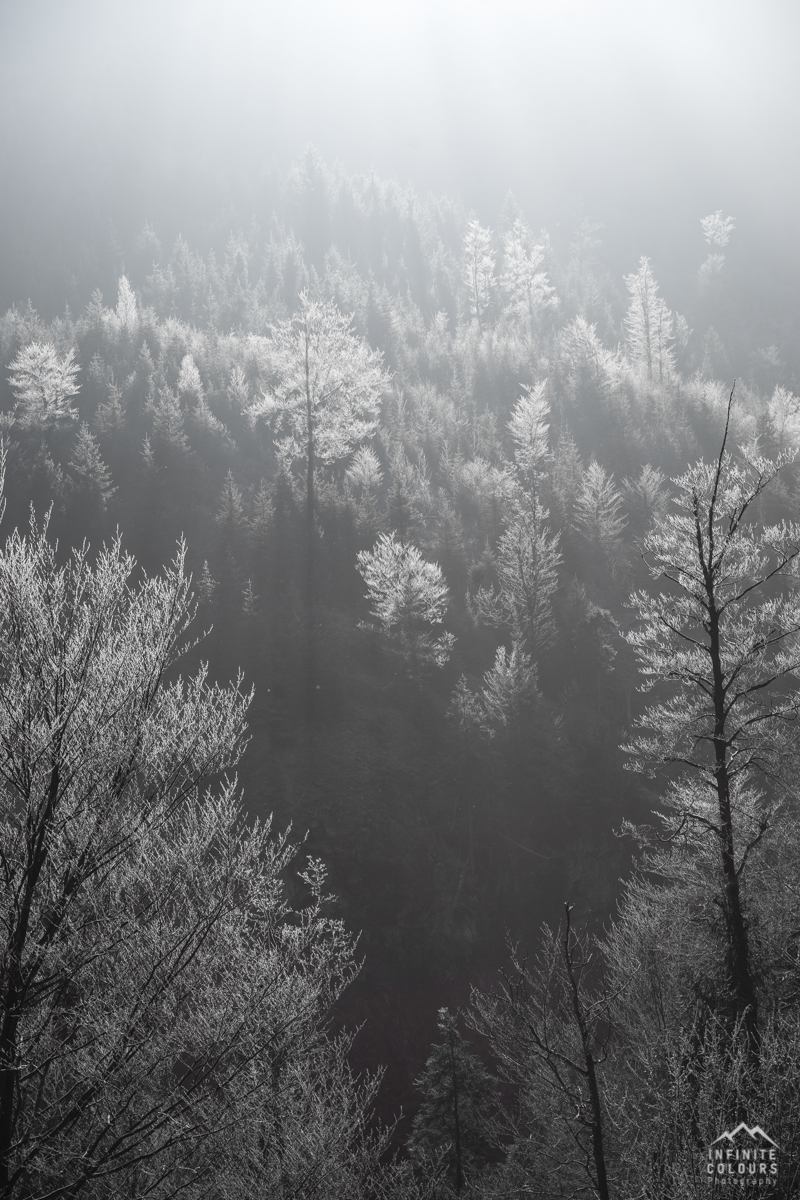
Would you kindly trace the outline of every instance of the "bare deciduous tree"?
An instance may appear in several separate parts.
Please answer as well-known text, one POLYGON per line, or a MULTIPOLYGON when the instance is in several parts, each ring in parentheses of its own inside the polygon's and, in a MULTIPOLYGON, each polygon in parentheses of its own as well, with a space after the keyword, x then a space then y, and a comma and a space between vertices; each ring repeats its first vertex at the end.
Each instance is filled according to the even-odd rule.
POLYGON ((223 688, 209 682, 205 669, 185 680, 174 669, 185 649, 193 607, 181 551, 161 577, 133 582, 134 563, 116 543, 91 562, 85 547, 60 566, 45 527, 10 536, 0 558, 0 1196, 5 1198, 279 1194, 264 1189, 302 1157, 306 1174, 328 1181, 299 1194, 348 1197, 357 1194, 345 1178, 349 1147, 369 1157, 363 1119, 371 1085, 358 1086, 343 1067, 345 1046, 329 1041, 324 1030, 325 1013, 355 972, 352 939, 325 911, 324 871, 314 862, 303 875, 311 900, 299 910, 288 905, 281 880, 293 850, 264 826, 246 827, 232 782, 207 786, 241 756, 248 698, 237 683, 223 688))

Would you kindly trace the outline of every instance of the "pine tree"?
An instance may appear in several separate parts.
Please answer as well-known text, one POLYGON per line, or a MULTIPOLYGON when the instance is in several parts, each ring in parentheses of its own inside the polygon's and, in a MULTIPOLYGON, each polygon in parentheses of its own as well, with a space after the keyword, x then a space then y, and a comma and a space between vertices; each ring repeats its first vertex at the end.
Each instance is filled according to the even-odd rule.
POLYGON ((572 525, 578 496, 580 492, 584 473, 580 454, 577 446, 569 431, 561 431, 556 445, 550 475, 548 482, 554 518, 558 528, 565 529, 572 525))
POLYGON ((552 643, 555 629, 552 600, 558 585, 558 567, 562 559, 558 547, 558 535, 553 535, 546 529, 542 517, 546 510, 535 512, 522 510, 515 513, 500 540, 495 562, 498 584, 496 589, 480 589, 474 599, 475 613, 488 624, 508 629, 514 640, 536 655, 552 643))
POLYGON ((201 605, 205 607, 212 607, 218 585, 211 573, 207 558, 204 562, 202 570, 198 580, 198 593, 201 605))
POLYGON ((731 217, 723 218, 721 210, 700 219, 703 235, 710 248, 708 256, 702 264, 698 273, 698 280, 701 290, 707 289, 719 276, 724 266, 725 256, 722 252, 729 242, 731 233, 735 227, 735 220, 731 217))
POLYGON ((515 463, 520 482, 531 501, 535 503, 543 471, 550 456, 549 445, 549 424, 550 406, 545 396, 546 382, 533 387, 523 387, 523 395, 517 402, 508 423, 508 428, 515 445, 514 452, 515 463))
POLYGON ((274 520, 273 504, 270 489, 265 479, 262 478, 253 498, 253 512, 248 524, 250 542, 254 553, 256 562, 261 566, 267 549, 274 520))
POLYGON ((638 271, 625 277, 630 296, 629 309, 624 323, 628 348, 632 359, 644 372, 648 380, 661 383, 667 380, 673 372, 675 364, 673 346, 674 339, 672 316, 664 300, 658 295, 658 286, 653 276, 649 259, 643 256, 640 260, 638 271))
POLYGON ((508 427, 515 444, 514 456, 517 479, 511 516, 498 544, 495 566, 499 584, 496 590, 480 589, 475 598, 475 612, 486 622, 509 630, 515 643, 536 655, 551 644, 554 632, 552 598, 558 583, 557 571, 561 561, 558 534, 552 534, 547 527, 548 511, 540 502, 545 467, 549 459, 549 405, 544 396, 545 384, 527 389, 514 408, 508 427))
POLYGON ((492 231, 481 226, 478 220, 474 218, 469 222, 464 241, 464 276, 468 291, 468 301, 469 311, 477 321, 479 330, 483 332, 483 322, 491 301, 494 285, 495 254, 492 248, 492 231))
POLYGON ((545 272, 540 269, 544 259, 544 248, 540 245, 534 245, 530 230, 521 219, 517 218, 504 238, 503 271, 500 282, 502 287, 509 297, 510 307, 528 323, 529 331, 533 330, 536 321, 547 308, 557 308, 558 300, 545 272))
POLYGON ((593 459, 585 471, 581 488, 575 503, 574 524, 589 543, 596 548, 613 564, 621 549, 623 533, 627 524, 622 498, 609 473, 593 459))
POLYGON ((86 423, 81 423, 68 469, 73 492, 94 510, 101 513, 105 512, 111 499, 117 490, 112 483, 110 471, 102 459, 97 441, 91 433, 86 423))
POLYGON ((93 422, 95 430, 104 443, 108 445, 114 444, 120 437, 124 428, 125 417, 120 390, 113 381, 108 386, 108 392, 107 399, 98 406, 95 412, 93 422))
POLYGON ((482 695, 482 703, 489 727, 511 729, 520 724, 524 715, 538 695, 536 666, 515 640, 509 653, 504 646, 498 648, 493 666, 485 674, 482 695))
POLYGON ((178 396, 188 395, 194 397, 196 401, 202 401, 204 397, 204 391, 201 377, 198 369, 191 354, 187 354, 182 358, 177 384, 178 396))
POLYGON ((666 510, 668 499, 664 476, 661 471, 647 464, 642 469, 638 477, 624 480, 622 484, 622 491, 626 501, 631 519, 631 534, 638 540, 642 538, 655 520, 661 517, 666 510))
POLYGON ((372 538, 378 530, 380 520, 377 502, 377 495, 383 480, 383 473, 378 457, 370 447, 364 446, 357 450, 346 474, 347 481, 356 491, 358 495, 357 521, 359 530, 372 538))
POLYGON ((242 611, 246 621, 252 620, 257 614, 259 610, 259 601, 253 589, 252 580, 248 578, 243 592, 242 611))
POLYGON ((366 582, 371 615, 378 621, 384 637, 400 652, 413 678, 421 665, 428 663, 442 667, 449 657, 455 639, 448 632, 434 638, 434 631, 442 624, 448 604, 447 586, 438 564, 425 561, 417 547, 403 543, 393 534, 380 536, 372 551, 361 551, 357 557, 358 570, 366 582))
POLYGON ((190 450, 185 432, 183 414, 177 397, 170 387, 159 388, 157 399, 148 401, 148 409, 152 416, 152 430, 154 449, 166 463, 172 464, 184 458, 190 450))
POLYGON ((438 1016, 438 1025, 443 1041, 434 1045, 423 1073, 414 1085, 422 1092, 423 1101, 413 1123, 408 1149, 413 1158, 442 1155, 446 1172, 457 1194, 462 1192, 469 1179, 475 1176, 491 1151, 496 1121, 495 1083, 477 1056, 470 1052, 457 1027, 457 1019, 445 1008, 440 1008, 438 1016))

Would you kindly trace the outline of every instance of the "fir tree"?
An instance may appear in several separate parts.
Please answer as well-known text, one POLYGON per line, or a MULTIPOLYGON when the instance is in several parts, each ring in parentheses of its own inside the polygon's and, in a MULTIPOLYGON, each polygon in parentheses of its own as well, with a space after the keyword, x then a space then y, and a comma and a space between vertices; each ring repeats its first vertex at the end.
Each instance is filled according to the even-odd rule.
POLYGON ((198 592, 201 605, 209 607, 213 604, 216 591, 218 584, 214 579, 211 573, 207 558, 204 562, 202 570, 198 580, 198 592))
POLYGON ((443 633, 437 639, 432 634, 441 625, 448 605, 448 591, 439 565, 425 561, 416 546, 401 543, 394 533, 380 536, 373 550, 360 552, 357 557, 358 570, 366 582, 372 615, 379 623, 384 636, 399 650, 413 677, 420 664, 428 663, 442 667, 449 657, 454 641, 452 634, 443 633))
POLYGON ((230 469, 226 475, 215 520, 221 532, 223 543, 232 548, 237 547, 246 523, 242 494, 235 481, 232 471, 230 469))
POLYGON ((483 321, 491 301, 494 284, 495 255, 492 246, 492 231, 481 226, 477 219, 472 219, 469 223, 464 240, 464 276, 468 291, 468 299, 469 311, 477 321, 479 330, 483 332, 483 321))
POLYGON ((630 303, 625 322, 626 337, 630 354, 633 360, 645 373, 649 381, 663 382, 672 374, 675 365, 673 347, 674 338, 672 316, 664 300, 660 297, 648 258, 643 256, 640 260, 638 271, 624 278, 630 294, 630 303))
POLYGON ((438 1027, 443 1040, 433 1046, 424 1071, 414 1085, 422 1092, 423 1101, 413 1123, 408 1149, 413 1158, 442 1155, 447 1174, 457 1193, 462 1192, 469 1178, 476 1174, 490 1152, 495 1128, 495 1083, 477 1056, 470 1052, 457 1027, 457 1020, 445 1007, 439 1010, 438 1027))
POLYGON ((503 273, 501 277, 501 285, 509 297, 510 308, 528 324, 529 330, 533 330, 536 321, 545 308, 557 308, 558 300, 545 272, 540 269, 544 259, 544 248, 540 245, 534 245, 531 232, 522 220, 517 218, 503 240, 503 273))
POLYGON ((118 489, 112 485, 111 474, 101 456, 97 441, 90 431, 86 423, 81 423, 69 466, 69 473, 73 492, 97 512, 105 512, 111 499, 118 489))
POLYGON ((519 723, 538 695, 536 667, 517 641, 513 642, 510 654, 503 645, 497 649, 494 666, 484 675, 483 706, 490 729, 494 727, 512 728, 519 723))
POLYGON ((621 549, 623 533, 627 524, 622 498, 609 473, 593 459, 586 470, 580 491, 576 499, 574 521, 575 525, 589 543, 613 564, 621 549))

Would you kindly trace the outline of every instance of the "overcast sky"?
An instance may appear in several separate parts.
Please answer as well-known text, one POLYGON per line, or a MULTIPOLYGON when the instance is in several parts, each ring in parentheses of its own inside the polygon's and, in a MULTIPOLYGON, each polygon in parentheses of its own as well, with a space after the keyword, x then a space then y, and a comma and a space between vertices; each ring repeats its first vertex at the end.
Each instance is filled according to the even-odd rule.
POLYGON ((568 0, 482 3, 273 0, 211 2, 184 0, 8 0, 0 6, 0 148, 3 166, 3 237, 11 238, 22 221, 59 227, 116 212, 122 222, 177 208, 207 190, 222 195, 270 161, 282 170, 309 142, 350 169, 376 168, 418 188, 454 193, 486 221, 494 220, 510 187, 535 226, 567 227, 581 209, 609 226, 611 239, 634 231, 642 252, 657 253, 684 236, 699 240, 698 217, 719 207, 795 254, 800 246, 796 216, 800 199, 800 4, 795 0, 724 1, 568 0))

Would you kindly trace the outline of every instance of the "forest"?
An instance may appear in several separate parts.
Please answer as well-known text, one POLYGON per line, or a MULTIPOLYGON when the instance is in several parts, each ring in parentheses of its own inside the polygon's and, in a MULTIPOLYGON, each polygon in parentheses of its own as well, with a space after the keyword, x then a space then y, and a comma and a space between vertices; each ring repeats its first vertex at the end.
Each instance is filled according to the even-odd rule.
POLYGON ((310 147, 275 188, 270 211, 195 245, 146 224, 130 246, 106 241, 52 317, 22 298, 0 318, 0 418, 4 459, 0 705, 3 926, 0 1025, 0 1196, 368 1198, 701 1197, 742 1180, 780 1198, 800 1195, 800 832, 795 790, 800 706, 800 381, 744 301, 736 263, 737 221, 722 210, 697 216, 697 266, 676 312, 646 255, 615 278, 603 257, 603 226, 580 216, 561 252, 509 195, 490 227, 457 202, 327 163, 310 147))

